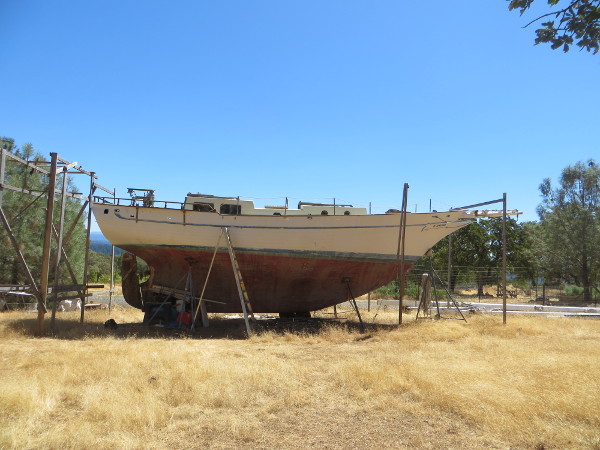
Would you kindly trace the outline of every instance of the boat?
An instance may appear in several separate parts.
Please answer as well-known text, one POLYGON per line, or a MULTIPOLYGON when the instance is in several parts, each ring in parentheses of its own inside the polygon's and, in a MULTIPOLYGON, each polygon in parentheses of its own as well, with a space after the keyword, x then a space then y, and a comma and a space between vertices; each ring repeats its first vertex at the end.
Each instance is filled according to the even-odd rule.
MULTIPOLYGON (((196 298, 201 297, 209 313, 241 313, 243 309, 236 280, 234 259, 238 265, 252 310, 257 313, 304 314, 347 301, 350 295, 358 297, 393 281, 399 275, 400 261, 401 212, 392 209, 384 214, 369 214, 365 208, 344 204, 329 204, 301 202, 293 209, 288 205, 255 207, 253 200, 189 193, 182 203, 154 201, 154 191, 144 190, 142 195, 135 195, 135 189, 130 189, 133 198, 95 197, 92 209, 102 233, 114 245, 145 261, 150 269, 150 278, 140 285, 128 282, 131 278, 124 274, 124 296, 128 303, 147 312, 175 293, 192 292, 196 298)), ((405 272, 428 250, 441 239, 480 217, 502 216, 502 211, 451 210, 446 212, 406 213, 403 265, 405 272)))

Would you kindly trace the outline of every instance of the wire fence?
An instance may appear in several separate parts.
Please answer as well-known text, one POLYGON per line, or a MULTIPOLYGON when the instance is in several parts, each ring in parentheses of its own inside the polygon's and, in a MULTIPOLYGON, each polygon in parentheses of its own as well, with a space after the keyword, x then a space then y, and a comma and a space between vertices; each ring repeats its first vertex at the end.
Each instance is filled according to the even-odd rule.
MULTIPOLYGON (((446 290, 450 291, 451 295, 456 300, 468 302, 501 302, 503 298, 502 268, 454 267, 449 282, 447 267, 436 267, 434 278, 438 297, 447 298, 446 290)), ((520 303, 527 302, 545 304, 551 304, 555 303, 579 305, 584 303, 584 287, 561 283, 538 276, 533 276, 521 269, 513 269, 507 272, 507 297, 511 302, 520 303)), ((431 274, 433 270, 429 264, 413 266, 407 276, 405 292, 406 298, 418 298, 420 294, 421 279, 424 273, 431 274)), ((388 285, 381 287, 370 294, 372 298, 399 298, 398 282, 394 281, 388 285)), ((588 302, 596 305, 600 303, 600 286, 590 286, 592 299, 588 302)))

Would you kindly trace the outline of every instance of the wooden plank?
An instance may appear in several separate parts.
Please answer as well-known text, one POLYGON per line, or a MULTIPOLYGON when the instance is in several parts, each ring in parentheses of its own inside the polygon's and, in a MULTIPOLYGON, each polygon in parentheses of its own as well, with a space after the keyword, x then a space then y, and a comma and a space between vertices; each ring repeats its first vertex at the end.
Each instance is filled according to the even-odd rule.
MULTIPOLYGON (((25 189, 17 187, 3 183, 0 183, 0 188, 5 188, 17 192, 29 195, 33 195, 44 194, 40 196, 47 199, 47 191, 36 190, 30 189, 25 189)), ((71 198, 75 198, 80 200, 84 200, 86 198, 76 193, 71 193, 67 192, 66 196, 71 198)), ((54 193, 57 193, 56 189, 54 193)))
POLYGON ((0 292, 24 292, 29 290, 32 288, 28 285, 0 285, 0 292))
MULTIPOLYGON (((144 290, 160 294, 169 295, 169 294, 174 298, 179 299, 190 298, 189 292, 184 290, 171 288, 169 287, 157 285, 153 285, 144 289, 144 290)), ((203 298, 202 301, 210 302, 220 304, 227 304, 224 302, 203 298)), ((195 300, 199 301, 201 297, 193 297, 195 300)))
POLYGON ((83 296, 84 297, 89 297, 93 294, 88 294, 90 293, 86 294, 76 294, 68 296, 62 297, 58 297, 56 300, 57 303, 63 300, 66 300, 79 299, 83 296))
MULTIPOLYGON (((48 175, 49 172, 43 169, 39 168, 37 163, 33 163, 22 159, 14 154, 8 151, 5 155, 35 170, 44 174, 48 175)), ((49 163, 51 162, 40 161, 38 163, 49 163)))

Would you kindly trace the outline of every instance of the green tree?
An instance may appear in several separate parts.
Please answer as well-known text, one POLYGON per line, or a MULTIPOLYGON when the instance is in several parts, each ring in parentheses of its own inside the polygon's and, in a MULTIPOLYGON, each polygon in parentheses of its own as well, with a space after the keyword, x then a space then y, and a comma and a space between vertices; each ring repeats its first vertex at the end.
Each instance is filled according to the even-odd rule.
POLYGON ((554 189, 549 178, 544 179, 540 187, 543 200, 538 209, 540 223, 538 230, 538 241, 541 264, 547 273, 583 287, 584 301, 590 301, 592 297, 592 289, 600 279, 600 168, 593 159, 564 168, 559 179, 560 185, 554 189))
MULTIPOLYGON (((539 21, 547 20, 541 23, 542 27, 536 30, 535 44, 549 43, 552 49, 562 48, 566 53, 574 42, 579 47, 595 54, 599 52, 600 30, 600 0, 568 0, 562 4, 560 0, 547 0, 552 11, 542 15, 528 23, 525 27, 539 21)), ((535 0, 509 0, 509 10, 518 9, 522 16, 532 5, 535 0)))
MULTIPOLYGON (((47 176, 7 157, 4 183, 16 187, 31 191, 32 196, 4 188, 2 199, 2 208, 5 213, 34 278, 39 280, 41 275, 43 234, 45 223, 45 215, 46 197, 40 192, 47 188, 48 183, 47 176)), ((16 256, 4 227, 0 225, 0 283, 28 284, 25 274, 16 256)), ((69 241, 65 243, 65 251, 77 278, 81 283, 85 250, 85 217, 82 217, 76 225, 69 241)), ((14 139, 0 137, 0 146, 24 160, 46 161, 43 157, 37 153, 31 144, 25 144, 20 147, 14 145, 14 139)), ((68 197, 65 206, 65 232, 70 228, 81 207, 80 200, 68 197)), ((63 263, 60 275, 61 282, 71 284, 70 276, 63 263)), ((55 206, 54 225, 58 230, 59 220, 59 202, 55 206)), ((67 178, 67 191, 73 193, 76 189, 71 180, 67 178)), ((55 239, 52 243, 52 259, 56 256, 57 243, 55 239)), ((62 177, 58 176, 57 193, 62 189, 62 177)), ((54 273, 52 269, 50 275, 50 283, 54 273)))
MULTIPOLYGON (((3 198, 2 206, 16 238, 34 276, 39 278, 41 263, 41 246, 40 233, 44 226, 44 220, 45 214, 43 210, 44 199, 19 193, 5 188, 3 198)), ((0 233, 3 245, 0 254, 0 276, 3 282, 14 284, 26 283, 23 271, 4 228, 0 226, 0 233)), ((41 174, 15 162, 9 158, 6 158, 5 183, 12 186, 34 191, 43 190, 45 183, 41 174)), ((39 157, 30 144, 25 144, 21 148, 14 146, 12 139, 2 138, 3 144, 10 143, 4 147, 20 158, 27 160, 32 160, 39 157)))
POLYGON ((107 254, 98 253, 94 251, 90 250, 89 255, 89 262, 88 271, 90 275, 90 281, 97 282, 110 280, 111 266, 111 255, 107 254))
MULTIPOLYGON (((459 278, 473 278, 477 284, 479 294, 483 295, 484 285, 490 281, 499 282, 497 276, 502 265, 502 219, 496 218, 491 218, 480 220, 452 234, 452 266, 450 278, 450 290, 453 291, 459 278)), ((507 222, 507 271, 514 271, 518 268, 519 274, 532 280, 534 274, 534 268, 531 250, 532 241, 529 235, 527 225, 518 223, 515 219, 508 217, 507 222)), ((447 267, 448 259, 448 248, 450 240, 446 237, 433 247, 433 262, 436 267, 447 267)))

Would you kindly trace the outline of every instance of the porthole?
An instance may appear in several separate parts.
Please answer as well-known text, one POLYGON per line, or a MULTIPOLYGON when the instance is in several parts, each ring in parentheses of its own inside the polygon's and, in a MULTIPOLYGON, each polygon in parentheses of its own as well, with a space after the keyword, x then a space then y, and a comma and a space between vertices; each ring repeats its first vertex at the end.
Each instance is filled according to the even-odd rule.
POLYGON ((321 215, 328 215, 328 211, 327 210, 323 210, 321 213, 321 215))
POLYGON ((350 215, 350 211, 346 211, 345 210, 344 215, 350 215))

